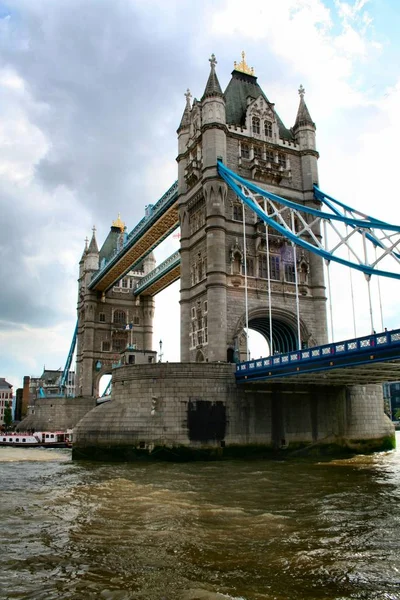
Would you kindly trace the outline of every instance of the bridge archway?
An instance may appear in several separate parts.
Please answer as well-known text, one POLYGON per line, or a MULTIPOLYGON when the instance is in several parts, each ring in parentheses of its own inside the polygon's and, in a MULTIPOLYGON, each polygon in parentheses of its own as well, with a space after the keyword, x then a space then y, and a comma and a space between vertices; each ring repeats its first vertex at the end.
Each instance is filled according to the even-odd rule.
POLYGON ((102 395, 106 387, 112 376, 112 372, 111 368, 105 367, 95 374, 93 382, 93 394, 95 398, 97 398, 102 395))
MULTIPOLYGON (((277 308, 272 310, 272 337, 273 353, 285 353, 298 350, 298 343, 297 318, 294 313, 277 308)), ((265 340, 270 354, 270 323, 268 307, 254 309, 248 313, 248 320, 249 329, 258 332, 265 340)), ((234 334, 235 344, 240 360, 246 360, 246 337, 244 333, 245 321, 244 314, 239 321, 234 334)), ((313 344, 311 337, 305 324, 300 319, 300 334, 302 347, 308 346, 313 344)))

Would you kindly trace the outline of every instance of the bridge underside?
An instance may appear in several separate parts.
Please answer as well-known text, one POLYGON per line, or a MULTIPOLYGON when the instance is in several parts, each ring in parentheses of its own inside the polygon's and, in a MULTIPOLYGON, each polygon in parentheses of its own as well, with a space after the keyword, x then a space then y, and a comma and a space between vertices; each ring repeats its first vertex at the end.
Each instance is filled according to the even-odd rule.
POLYGON ((237 381, 238 384, 262 387, 266 385, 288 383, 286 384, 324 385, 364 385, 382 383, 400 380, 400 359, 395 359, 387 362, 371 359, 370 362, 357 365, 345 365, 332 368, 329 364, 312 369, 306 366, 301 366, 297 367, 298 371, 284 374, 262 375, 251 377, 237 381))

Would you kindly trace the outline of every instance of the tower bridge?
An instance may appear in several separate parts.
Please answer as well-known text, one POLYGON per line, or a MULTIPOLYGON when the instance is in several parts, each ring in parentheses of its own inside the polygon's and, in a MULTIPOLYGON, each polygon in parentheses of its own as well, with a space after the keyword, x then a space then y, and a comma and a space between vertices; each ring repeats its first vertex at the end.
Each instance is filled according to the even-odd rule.
POLYGON ((371 336, 343 342, 328 341, 328 331, 333 339, 332 311, 327 311, 327 293, 331 287, 329 266, 334 263, 363 272, 370 298, 370 279, 378 275, 400 280, 400 227, 371 217, 332 198, 319 189, 315 125, 305 102, 305 88, 299 88, 299 107, 292 127, 287 128, 244 59, 235 65, 224 93, 217 78, 215 56, 211 55, 209 77, 200 99, 192 98, 189 90, 178 131, 178 180, 147 213, 128 236, 121 220, 115 221, 103 246, 98 249, 95 231, 80 261, 77 344, 77 395, 96 396, 101 375, 113 372, 112 399, 87 414, 76 427, 76 457, 117 452, 123 457, 156 452, 226 454, 235 447, 276 448, 320 442, 358 450, 387 448, 393 441, 393 428, 384 415, 381 385, 370 385, 398 374, 400 357, 399 332, 376 334, 371 311, 371 336), (181 333, 181 363, 150 364, 155 295, 180 278, 181 333), (151 251, 179 226, 181 234, 179 251, 156 267, 151 251), (271 356, 249 361, 248 329, 258 330, 268 343, 271 356), (145 364, 120 363, 123 354, 139 362, 139 351, 150 360, 145 364))

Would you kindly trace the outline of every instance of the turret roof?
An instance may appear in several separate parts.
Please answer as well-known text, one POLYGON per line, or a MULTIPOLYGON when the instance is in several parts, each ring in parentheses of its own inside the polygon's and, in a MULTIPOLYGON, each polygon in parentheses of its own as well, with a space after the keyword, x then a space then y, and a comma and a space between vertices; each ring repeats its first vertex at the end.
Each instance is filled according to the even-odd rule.
MULTIPOLYGON (((232 72, 232 77, 225 91, 226 111, 226 120, 228 124, 243 126, 245 125, 246 114, 248 103, 248 98, 255 100, 261 95, 270 105, 272 105, 257 82, 257 77, 249 73, 234 69, 232 72)), ((280 137, 289 140, 293 140, 293 133, 285 127, 279 116, 275 110, 279 131, 280 137)))
POLYGON ((209 76, 202 98, 203 101, 207 97, 214 96, 218 96, 223 97, 223 94, 215 69, 217 62, 214 54, 212 54, 210 60, 209 58, 211 70, 209 76))
POLYGON ((297 115, 295 123, 294 128, 304 125, 312 125, 315 129, 315 124, 312 119, 304 99, 305 90, 302 85, 300 85, 299 92, 300 97, 300 101, 297 115))
POLYGON ((191 94, 189 89, 188 88, 185 94, 186 99, 186 103, 184 111, 181 120, 180 124, 177 131, 179 132, 180 130, 184 128, 188 128, 190 125, 190 116, 191 106, 190 102, 191 94))
POLYGON ((93 231, 92 238, 89 245, 87 252, 88 253, 97 253, 99 252, 95 234, 96 230, 94 226, 93 229, 93 231))

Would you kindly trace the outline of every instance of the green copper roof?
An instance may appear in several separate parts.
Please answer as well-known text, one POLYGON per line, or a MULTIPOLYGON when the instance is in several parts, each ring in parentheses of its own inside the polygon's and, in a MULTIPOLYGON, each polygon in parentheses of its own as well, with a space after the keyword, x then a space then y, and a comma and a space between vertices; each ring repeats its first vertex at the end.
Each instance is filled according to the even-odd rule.
POLYGON ((121 231, 120 228, 112 226, 109 233, 100 250, 99 257, 99 263, 101 266, 103 258, 108 262, 112 256, 114 256, 116 250, 118 245, 118 240, 121 235, 121 231))
MULTIPOLYGON (((269 104, 271 104, 261 88, 257 82, 257 77, 243 72, 234 70, 232 73, 232 77, 225 91, 226 111, 226 119, 228 124, 244 126, 249 97, 254 100, 261 95, 269 104)), ((279 129, 280 137, 284 139, 291 140, 295 139, 292 132, 285 127, 278 114, 275 111, 279 129)))

